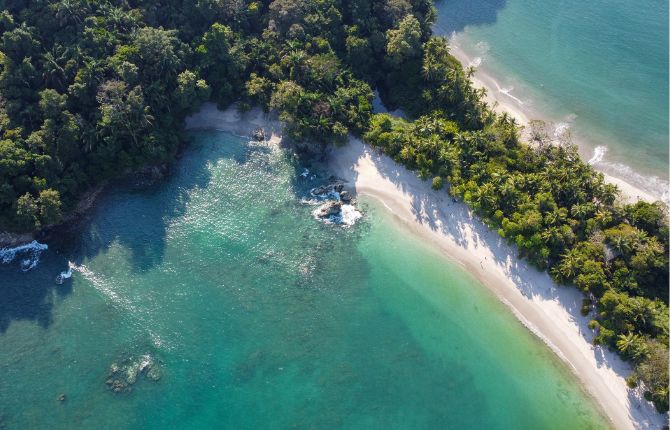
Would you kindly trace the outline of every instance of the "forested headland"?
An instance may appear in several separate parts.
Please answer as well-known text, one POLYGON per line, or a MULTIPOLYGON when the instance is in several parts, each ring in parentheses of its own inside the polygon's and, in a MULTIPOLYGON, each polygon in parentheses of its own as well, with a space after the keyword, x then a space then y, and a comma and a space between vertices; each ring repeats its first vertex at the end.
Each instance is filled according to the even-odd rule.
POLYGON ((240 110, 256 106, 277 112, 286 125, 286 135, 298 145, 320 148, 329 144, 346 142, 348 134, 357 134, 418 174, 466 203, 538 268, 549 271, 558 283, 574 285, 586 294, 585 312, 596 306, 592 326, 598 333, 595 341, 618 351, 636 366, 630 384, 643 383, 646 395, 661 410, 668 410, 668 225, 666 209, 661 203, 618 204, 616 188, 579 158, 573 145, 549 145, 539 137, 535 144, 520 142, 517 124, 508 116, 495 114, 484 101, 483 92, 471 86, 470 75, 449 52, 447 41, 431 34, 434 11, 429 0, 286 0, 264 1, 228 0, 73 0, 45 1, 3 0, 0 9, 0 231, 31 231, 59 222, 85 192, 102 181, 139 168, 171 161, 183 143, 182 126, 185 117, 209 99, 223 108, 236 101, 240 110), (373 88, 378 90, 387 107, 404 109, 411 121, 372 112, 373 88))

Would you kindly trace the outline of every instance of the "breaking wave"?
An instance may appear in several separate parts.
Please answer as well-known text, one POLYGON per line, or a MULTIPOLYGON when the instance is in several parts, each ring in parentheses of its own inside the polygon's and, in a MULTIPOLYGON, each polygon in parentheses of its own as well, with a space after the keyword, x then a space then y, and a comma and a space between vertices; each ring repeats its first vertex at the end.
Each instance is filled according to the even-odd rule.
POLYGON ((28 258, 23 258, 20 262, 21 270, 25 272, 33 269, 38 265, 41 254, 48 249, 48 245, 40 243, 34 240, 30 243, 12 248, 0 248, 0 261, 4 264, 10 263, 18 256, 25 256, 28 258))
POLYGON ((594 152, 593 156, 586 162, 589 164, 593 165, 599 163, 603 160, 604 156, 608 149, 604 146, 598 146, 594 149, 594 152))
POLYGON ((340 217, 340 223, 344 225, 351 226, 355 224, 358 219, 362 218, 362 213, 357 210, 355 206, 347 204, 343 204, 340 217))
POLYGON ((524 105, 524 102, 519 98, 515 96, 511 93, 514 89, 514 87, 510 87, 504 88, 499 86, 497 82, 494 81, 497 89, 500 93, 504 94, 516 102, 520 105, 524 105))
POLYGON ((469 66, 475 67, 475 68, 479 67, 482 63, 483 61, 482 57, 476 57, 470 62, 469 66))
POLYGON ((596 167, 600 170, 617 178, 619 178, 627 183, 648 193, 655 198, 660 200, 666 203, 670 203, 669 185, 668 182, 656 176, 646 176, 637 172, 630 167, 621 163, 606 161, 605 156, 608 149, 604 146, 599 146, 594 149, 594 153, 587 163, 596 167))
POLYGON ((326 224, 334 224, 347 227, 352 226, 364 215, 353 205, 349 204, 342 204, 341 207, 340 212, 337 214, 324 217, 319 216, 320 208, 318 208, 312 212, 314 218, 326 224))

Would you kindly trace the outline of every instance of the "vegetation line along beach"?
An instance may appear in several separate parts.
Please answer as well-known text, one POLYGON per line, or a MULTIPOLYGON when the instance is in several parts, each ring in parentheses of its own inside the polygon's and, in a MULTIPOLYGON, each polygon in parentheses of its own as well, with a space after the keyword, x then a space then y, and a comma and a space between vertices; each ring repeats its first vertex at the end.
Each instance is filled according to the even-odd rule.
MULTIPOLYGON (((483 89, 473 84, 473 70, 463 67, 450 50, 448 39, 431 34, 436 14, 431 0, 215 1, 160 0, 133 1, 3 1, 0 13, 0 226, 4 238, 33 233, 43 237, 72 214, 88 191, 131 172, 161 175, 185 145, 184 122, 207 102, 201 115, 191 116, 187 124, 194 128, 205 114, 229 127, 240 119, 229 110, 220 116, 214 107, 258 114, 257 108, 279 118, 274 130, 303 161, 331 157, 339 173, 362 191, 381 198, 418 233, 430 237, 476 273, 503 298, 572 365, 618 428, 646 427, 667 418, 668 404, 668 212, 664 203, 621 198, 620 190, 581 158, 574 144, 552 138, 542 127, 529 123, 522 137, 518 118, 504 110, 495 112, 483 89), (372 111, 375 92, 385 107, 399 115, 372 111), (615 351, 630 367, 610 357, 615 351), (660 413, 650 414, 649 403, 660 413)), ((202 119, 200 126, 221 126, 202 119)))
MULTIPOLYGON (((548 345, 572 370, 618 429, 650 428, 661 427, 666 420, 643 397, 641 391, 631 392, 624 378, 631 372, 631 366, 605 347, 592 344, 594 332, 589 325, 590 317, 583 315, 583 295, 578 290, 560 286, 545 273, 518 258, 516 251, 488 226, 480 221, 467 205, 454 199, 442 190, 434 190, 431 181, 420 180, 415 173, 400 166, 390 158, 358 139, 352 137, 346 145, 329 150, 327 157, 327 167, 337 176, 353 186, 357 193, 378 199, 413 234, 433 244, 449 258, 461 264, 503 301, 528 328, 548 345)), ((277 144, 281 141, 280 124, 257 109, 242 115, 234 108, 219 112, 213 104, 208 104, 197 114, 187 119, 186 126, 191 129, 216 129, 247 135, 258 128, 270 131, 271 141, 277 144)))

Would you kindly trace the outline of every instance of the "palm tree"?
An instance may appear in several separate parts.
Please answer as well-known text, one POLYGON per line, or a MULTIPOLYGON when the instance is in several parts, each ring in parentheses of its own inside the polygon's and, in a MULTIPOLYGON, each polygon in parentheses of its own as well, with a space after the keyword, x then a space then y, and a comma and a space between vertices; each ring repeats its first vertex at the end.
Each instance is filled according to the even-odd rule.
POLYGON ((601 209, 596 212, 594 219, 601 227, 604 227, 608 225, 612 222, 613 219, 612 214, 609 210, 605 209, 601 209))
POLYGON ((435 60, 432 55, 426 55, 422 65, 422 73, 425 79, 432 82, 444 77, 442 68, 440 63, 435 60))
POLYGON ((83 18, 88 14, 88 3, 78 0, 62 0, 55 5, 56 12, 55 15, 58 20, 61 27, 65 27, 70 22, 74 23, 77 27, 83 24, 83 18))
POLYGON ((563 279, 568 280, 572 280, 579 272, 579 268, 582 264, 581 259, 577 257, 574 253, 568 252, 561 257, 561 261, 557 267, 557 272, 563 279))
POLYGON ((297 80, 302 74, 304 66, 305 61, 307 57, 307 53, 304 51, 299 49, 290 51, 286 57, 285 57, 288 64, 289 70, 289 75, 292 80, 297 80))
POLYGON ((638 340, 640 336, 631 332, 630 331, 627 335, 621 334, 618 337, 616 344, 617 347, 620 352, 625 355, 629 355, 634 350, 635 344, 638 340))
POLYGON ((626 335, 620 334, 616 343, 617 348, 621 352, 623 356, 632 358, 633 360, 637 361, 644 357, 648 354, 648 348, 642 336, 630 332, 626 335))
POLYGON ((549 244, 553 244, 557 241, 556 239, 560 238, 560 230, 557 226, 553 226, 541 232, 541 237, 543 241, 549 244))
POLYGON ((630 251, 631 247, 631 243, 628 237, 621 235, 616 235, 610 239, 610 243, 613 248, 620 254, 626 255, 630 251))

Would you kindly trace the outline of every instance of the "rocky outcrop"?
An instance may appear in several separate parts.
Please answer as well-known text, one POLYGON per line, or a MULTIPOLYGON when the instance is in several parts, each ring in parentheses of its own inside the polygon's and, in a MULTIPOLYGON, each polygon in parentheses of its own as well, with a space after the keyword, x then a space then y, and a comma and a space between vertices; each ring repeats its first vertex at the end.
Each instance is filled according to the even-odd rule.
POLYGON ((311 189, 310 194, 314 199, 305 200, 308 204, 320 204, 319 208, 313 211, 313 215, 316 219, 328 224, 334 224, 346 226, 351 226, 362 216, 361 212, 354 206, 355 202, 350 192, 345 189, 345 183, 336 178, 331 177, 328 184, 319 186, 311 189))
POLYGON ((341 193, 346 192, 344 189, 344 183, 338 180, 333 180, 328 184, 319 186, 311 189, 310 194, 314 197, 322 199, 330 199, 341 200, 341 193))
POLYGON ((348 191, 344 190, 339 193, 340 195, 340 200, 342 203, 349 204, 352 202, 352 197, 348 191))
POLYGON ((322 219, 325 219, 340 215, 342 210, 342 203, 338 201, 327 201, 314 212, 315 216, 322 219))
POLYGON ((251 136, 252 140, 261 142, 265 140, 265 133, 264 129, 260 128, 256 128, 252 133, 251 136))
POLYGON ((13 248, 22 245, 26 244, 34 240, 34 235, 31 233, 18 233, 4 232, 0 232, 0 249, 5 248, 13 248))

